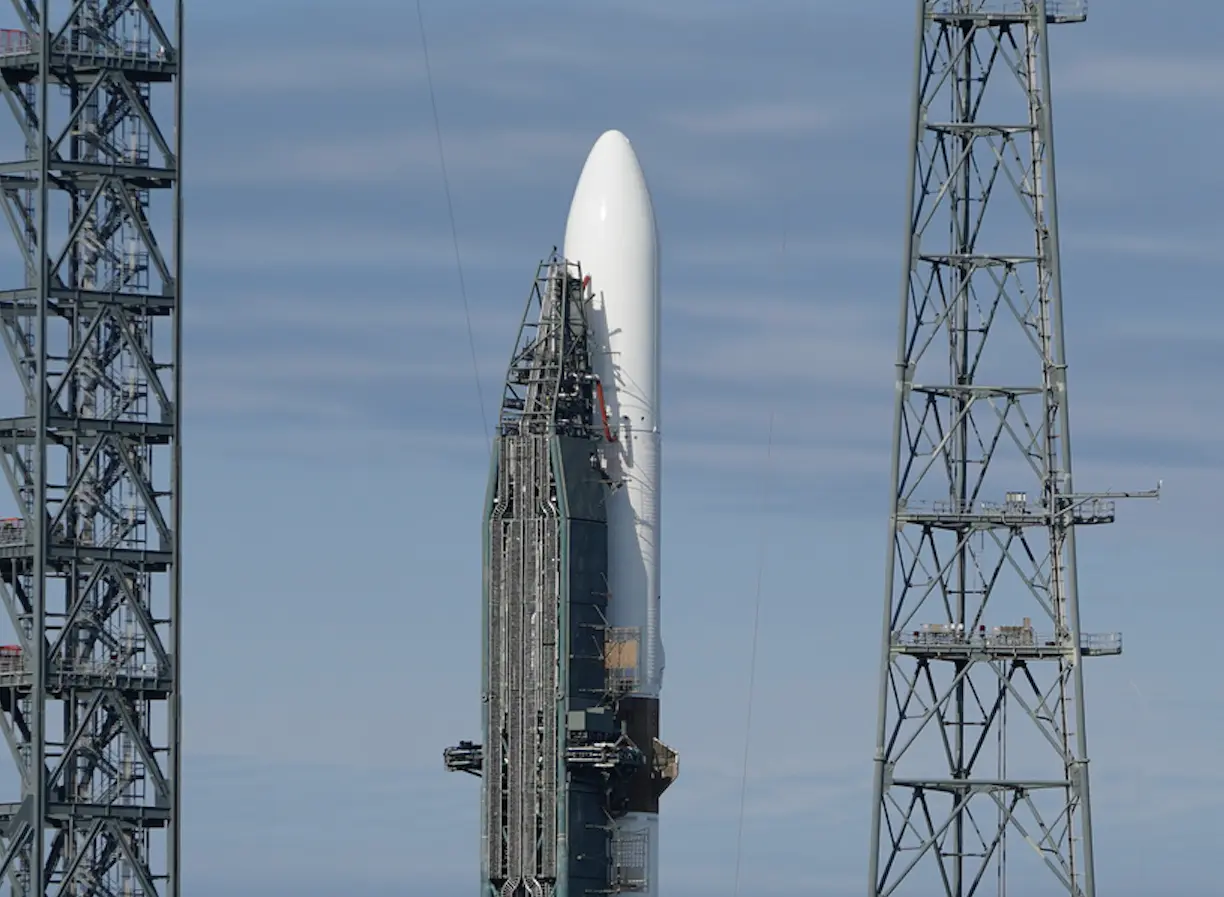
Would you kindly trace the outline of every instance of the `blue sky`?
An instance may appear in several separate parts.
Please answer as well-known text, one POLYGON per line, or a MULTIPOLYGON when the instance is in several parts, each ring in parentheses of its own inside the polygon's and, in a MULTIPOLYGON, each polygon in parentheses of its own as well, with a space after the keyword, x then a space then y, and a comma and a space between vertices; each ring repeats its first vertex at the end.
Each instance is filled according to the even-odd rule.
MULTIPOLYGON (((744 850, 744 879, 757 897, 863 893, 886 516, 896 299, 902 236, 913 11, 902 2, 428 2, 425 10, 486 414, 490 418, 535 264, 561 237, 570 194, 588 147, 604 128, 622 128, 636 145, 655 198, 665 249, 664 635, 668 654, 663 737, 682 753, 682 778, 665 798, 663 869, 668 897, 731 896, 757 555, 767 542, 744 850), (767 421, 776 415, 769 509, 760 511, 767 421)), ((472 895, 476 876, 478 783, 443 773, 441 748, 478 732, 480 513, 487 447, 459 292, 415 13, 403 0, 190 4, 186 527, 187 893, 192 896, 472 895)), ((1085 629, 1125 631, 1127 654, 1088 668, 1099 888, 1115 897, 1197 894, 1216 882, 1224 781, 1219 763, 1224 690, 1209 661, 1223 628, 1218 571, 1224 437, 1217 386, 1224 371, 1224 319, 1216 270, 1224 239, 1214 202, 1224 184, 1217 156, 1224 111, 1223 13, 1214 1, 1181 0, 1177 15, 1153 16, 1151 2, 1094 3, 1090 22, 1054 34, 1057 132, 1077 479, 1082 489, 1166 487, 1162 502, 1125 504, 1116 523, 1079 539, 1085 629)))

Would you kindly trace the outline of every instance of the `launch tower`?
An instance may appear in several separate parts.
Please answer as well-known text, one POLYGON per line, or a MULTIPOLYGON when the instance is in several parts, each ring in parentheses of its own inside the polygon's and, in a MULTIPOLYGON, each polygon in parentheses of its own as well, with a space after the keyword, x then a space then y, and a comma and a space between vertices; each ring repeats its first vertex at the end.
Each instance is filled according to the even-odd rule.
POLYGON ((1048 35, 1052 25, 1084 21, 1085 3, 1036 0, 919 0, 905 268, 901 296, 892 482, 893 508, 889 523, 869 890, 874 896, 1004 894, 1044 878, 1046 892, 1095 897, 1082 660, 1121 652, 1121 636, 1082 632, 1075 555, 1075 527, 1113 522, 1115 495, 1078 493, 1073 489, 1056 202, 1048 35))
POLYGON ((607 474, 604 448, 617 438, 608 422, 599 379, 594 372, 589 323, 591 290, 577 265, 554 255, 540 266, 508 372, 493 453, 484 546, 484 745, 464 742, 444 752, 448 769, 482 775, 482 895, 489 897, 586 897, 639 890, 647 874, 645 848, 615 836, 615 820, 625 814, 641 784, 660 793, 674 776, 674 757, 659 743, 638 733, 628 694, 635 681, 636 642, 608 626, 608 546, 606 497, 617 485, 607 474))
POLYGON ((10 794, 0 805, 0 894, 149 897, 180 894, 179 530, 181 285, 181 81, 182 0, 29 0, 11 5, 12 28, 0 31, 0 75, 12 122, 0 150, 4 214, 15 241, 0 295, 0 334, 14 367, 0 399, 9 410, 0 421, 0 462, 11 491, 0 527, 0 588, 12 643, 0 648, 0 723, 14 764, 0 783, 10 794))

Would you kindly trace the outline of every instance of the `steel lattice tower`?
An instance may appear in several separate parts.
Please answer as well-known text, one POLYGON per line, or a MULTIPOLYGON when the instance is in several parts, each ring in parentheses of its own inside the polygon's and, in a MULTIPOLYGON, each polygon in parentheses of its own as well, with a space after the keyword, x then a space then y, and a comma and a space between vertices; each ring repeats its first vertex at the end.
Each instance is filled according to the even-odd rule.
POLYGON ((181 216, 180 154, 182 0, 13 0, 12 29, 0 31, 0 72, 5 100, 14 117, 0 165, 3 206, 18 251, 3 263, 11 282, 0 293, 0 331, 17 375, 2 398, 12 410, 0 423, 0 456, 12 498, 0 528, 0 588, 15 643, 0 650, 0 724, 14 760, 14 774, 0 782, 16 796, 0 806, 0 895, 177 895, 179 891, 180 722, 179 693, 180 350, 181 216))
POLYGON ((1072 489, 1055 188, 1048 40, 1049 25, 1085 20, 1085 3, 1002 0, 919 0, 909 205, 899 333, 892 489, 894 503, 889 530, 869 886, 872 896, 999 893, 1044 877, 1043 893, 1094 897, 1082 658, 1121 652, 1121 636, 1081 633, 1075 557, 1075 525, 1112 522, 1116 494, 1077 494, 1072 489))

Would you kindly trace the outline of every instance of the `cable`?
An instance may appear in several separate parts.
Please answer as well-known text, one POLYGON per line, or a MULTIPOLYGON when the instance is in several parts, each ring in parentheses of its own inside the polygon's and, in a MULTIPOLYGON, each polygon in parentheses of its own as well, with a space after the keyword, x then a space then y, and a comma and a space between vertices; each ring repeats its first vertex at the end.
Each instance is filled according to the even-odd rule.
POLYGON ((764 573, 765 569, 768 543, 766 532, 770 481, 771 477, 774 415, 771 410, 768 426, 766 462, 762 480, 761 501, 761 525, 753 625, 750 653, 750 664, 739 816, 736 849, 734 884, 734 896, 738 897, 740 889, 743 838, 754 697, 764 573))
POLYGON ((467 293, 447 164, 429 53, 421 0, 416 0, 416 9, 420 33, 421 43, 437 143, 439 159, 448 213, 460 293, 465 319, 479 407, 482 433, 489 434, 489 428, 480 376, 469 302, 467 293))

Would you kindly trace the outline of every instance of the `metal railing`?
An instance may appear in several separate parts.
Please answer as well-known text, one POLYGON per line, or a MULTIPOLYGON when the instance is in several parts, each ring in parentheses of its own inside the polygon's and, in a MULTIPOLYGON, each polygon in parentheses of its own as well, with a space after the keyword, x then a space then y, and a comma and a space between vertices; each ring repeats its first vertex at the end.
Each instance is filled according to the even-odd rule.
MULTIPOLYGON (((53 42, 52 48, 55 53, 72 53, 132 59, 165 59, 165 51, 160 48, 154 53, 149 38, 142 36, 129 36, 122 47, 110 46, 95 40, 89 40, 88 46, 82 47, 80 38, 65 36, 53 42)), ((39 44, 38 35, 15 29, 0 29, 0 56, 19 56, 37 53, 39 44)))
POLYGON ((1082 651, 1097 653, 1120 653, 1122 648, 1122 635, 1119 631, 1114 633, 1081 634, 1080 642, 1082 651))
POLYGON ((480 775, 483 764, 483 747, 469 741, 462 741, 457 746, 446 748, 443 753, 444 763, 447 770, 465 772, 476 775, 480 775))
POLYGON ((23 518, 0 518, 0 547, 26 544, 26 536, 23 518))
POLYGON ((28 32, 12 29, 0 29, 0 55, 24 55, 32 52, 33 43, 28 32))
MULTIPOLYGON (((1044 518, 1050 514, 1048 507, 1044 503, 938 500, 913 500, 900 503, 897 511, 904 516, 973 517, 1008 520, 1044 518)), ((1116 511, 1116 504, 1114 500, 1094 498, 1083 500, 1071 500, 1067 509, 1073 522, 1107 519, 1112 519, 1116 511)))
MULTIPOLYGON (((1056 649, 1070 646, 1070 635, 1059 635, 1052 631, 1044 632, 1022 628, 998 627, 989 631, 958 630, 954 628, 927 629, 910 632, 893 632, 892 645, 899 647, 925 648, 1022 650, 1027 649, 1056 649)), ((1122 636, 1120 632, 1105 633, 1080 633, 1080 651, 1098 653, 1121 651, 1122 636)))
POLYGON ((618 742, 601 742, 585 745, 568 745, 565 759, 570 765, 587 766, 603 769, 622 769, 631 770, 641 767, 645 762, 641 751, 626 739, 618 742))
MULTIPOLYGON (((153 662, 132 663, 128 661, 91 660, 68 664, 57 663, 53 659, 51 669, 51 676, 86 676, 110 679, 125 678, 155 679, 167 674, 158 664, 153 662)), ((24 655, 20 648, 13 646, 2 646, 0 650, 0 675, 22 673, 26 668, 24 655)))
MULTIPOLYGON (((96 532, 89 530, 72 535, 61 521, 52 531, 50 543, 56 545, 92 549, 121 549, 137 547, 135 540, 122 530, 111 530, 98 538, 96 532)), ((0 547, 28 546, 30 542, 24 519, 20 517, 0 518, 0 547)), ((130 516, 144 509, 130 509, 126 510, 130 516)), ((137 522, 142 525, 145 521, 145 517, 140 517, 137 522)))
MULTIPOLYGON (((1036 0, 937 0, 933 4, 933 11, 938 14, 975 13, 983 15, 1000 14, 1021 16, 1030 13, 1037 5, 1036 0)), ((1045 6, 1047 18, 1062 19, 1081 19, 1086 17, 1088 12, 1088 0, 1046 0, 1045 6)))

